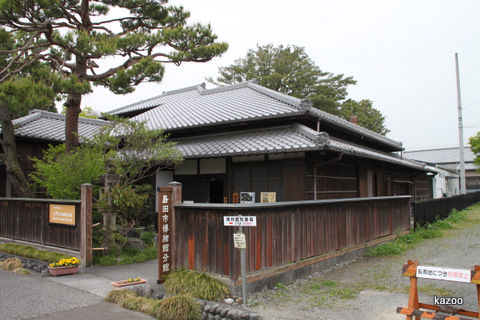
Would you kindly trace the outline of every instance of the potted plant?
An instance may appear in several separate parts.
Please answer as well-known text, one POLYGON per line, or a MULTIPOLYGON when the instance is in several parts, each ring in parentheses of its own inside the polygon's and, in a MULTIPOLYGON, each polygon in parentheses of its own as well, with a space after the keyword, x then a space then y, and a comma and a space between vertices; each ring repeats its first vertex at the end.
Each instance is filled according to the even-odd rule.
POLYGON ((67 258, 59 260, 58 262, 52 263, 49 265, 48 270, 50 275, 55 276, 61 275, 74 274, 78 273, 79 263, 80 265, 80 261, 79 259, 75 257, 70 257, 72 258, 67 258))
POLYGON ((112 282, 112 285, 119 288, 120 287, 128 286, 132 285, 141 284, 146 282, 146 280, 140 277, 136 277, 138 278, 130 278, 126 280, 124 280, 112 282))

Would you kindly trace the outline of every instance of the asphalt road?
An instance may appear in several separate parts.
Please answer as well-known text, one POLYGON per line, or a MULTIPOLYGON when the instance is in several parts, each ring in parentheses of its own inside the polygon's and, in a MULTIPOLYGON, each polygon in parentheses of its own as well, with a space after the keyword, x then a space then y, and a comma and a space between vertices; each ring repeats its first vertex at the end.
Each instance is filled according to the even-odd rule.
POLYGON ((67 319, 71 320, 98 319, 106 320, 149 319, 154 319, 143 314, 126 310, 113 304, 104 302, 102 296, 59 283, 51 277, 44 277, 37 275, 24 276, 15 274, 4 270, 0 270, 0 320, 33 319, 67 319))

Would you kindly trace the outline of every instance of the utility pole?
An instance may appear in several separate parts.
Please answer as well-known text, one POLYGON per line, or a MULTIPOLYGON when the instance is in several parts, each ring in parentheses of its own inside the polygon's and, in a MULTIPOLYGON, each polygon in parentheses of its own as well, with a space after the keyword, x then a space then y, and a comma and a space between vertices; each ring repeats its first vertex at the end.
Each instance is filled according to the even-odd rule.
POLYGON ((458 53, 455 53, 455 63, 456 73, 457 95, 457 102, 458 118, 459 140, 460 162, 460 194, 466 194, 465 168, 464 151, 463 127, 462 106, 461 102, 460 79, 459 74, 458 57, 458 53))

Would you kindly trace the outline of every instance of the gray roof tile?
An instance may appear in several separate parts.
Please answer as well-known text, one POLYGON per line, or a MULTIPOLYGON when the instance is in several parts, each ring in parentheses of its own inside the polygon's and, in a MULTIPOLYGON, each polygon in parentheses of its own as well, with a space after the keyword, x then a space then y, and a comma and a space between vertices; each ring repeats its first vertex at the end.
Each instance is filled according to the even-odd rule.
POLYGON ((204 83, 176 90, 168 91, 163 92, 162 94, 151 98, 112 110, 106 113, 113 115, 120 115, 131 112, 136 111, 147 110, 160 105, 178 100, 188 99, 194 97, 199 96, 201 91, 205 89, 205 84, 204 83))
POLYGON ((194 127, 198 127, 257 119, 271 118, 289 116, 297 114, 303 114, 304 111, 300 108, 301 100, 277 93, 273 96, 266 95, 262 90, 256 90, 251 88, 259 87, 265 89, 250 82, 246 82, 241 84, 209 90, 199 91, 199 95, 194 97, 182 99, 176 99, 134 117, 133 120, 146 121, 149 128, 156 129, 161 128, 168 131, 194 127))
POLYGON ((330 139, 327 145, 328 149, 337 151, 356 156, 378 160, 396 164, 413 168, 421 170, 424 170, 425 164, 421 163, 408 159, 402 158, 394 154, 382 152, 361 146, 356 145, 348 142, 333 138, 330 139))
POLYGON ((162 95, 111 111, 110 114, 119 114, 135 110, 148 110, 133 118, 137 120, 146 121, 149 127, 156 129, 160 128, 170 131, 188 128, 206 126, 268 118, 285 117, 307 113, 314 117, 350 132, 357 134, 399 151, 403 150, 402 143, 398 142, 323 111, 313 108, 308 100, 303 100, 283 94, 256 84, 250 80, 242 83, 206 90, 201 86, 195 86, 175 91, 167 92, 162 95), (151 109, 154 105, 158 106, 151 109))
MULTIPOLYGON (((43 140, 61 142, 65 141, 65 115, 39 110, 32 110, 29 115, 14 120, 13 123, 15 127, 15 136, 43 140)), ((110 122, 102 120, 85 118, 79 118, 79 133, 80 137, 90 138, 103 126, 110 124, 110 122)))
MULTIPOLYGON (((459 147, 453 147, 451 148, 443 148, 423 150, 409 151, 404 151, 404 156, 408 158, 428 163, 439 164, 455 163, 459 163, 460 160, 459 147)), ((464 150, 465 162, 473 162, 475 156, 468 145, 464 150)))
POLYGON ((296 124, 290 126, 286 126, 263 129, 250 130, 192 137, 193 138, 184 138, 176 140, 177 144, 177 148, 181 151, 185 158, 213 157, 273 153, 298 152, 302 151, 315 150, 319 148, 318 140, 312 139, 313 135, 308 135, 304 133, 304 126, 296 124))
POLYGON ((263 154, 268 153, 282 153, 306 151, 320 150, 325 149, 345 153, 350 155, 373 159, 422 170, 424 170, 424 164, 410 160, 401 158, 394 154, 381 152, 329 137, 325 132, 317 132, 301 124, 292 124, 294 125, 261 129, 200 136, 189 138, 184 138, 176 140, 177 144, 177 148, 181 151, 185 158, 197 158, 230 156, 263 154))

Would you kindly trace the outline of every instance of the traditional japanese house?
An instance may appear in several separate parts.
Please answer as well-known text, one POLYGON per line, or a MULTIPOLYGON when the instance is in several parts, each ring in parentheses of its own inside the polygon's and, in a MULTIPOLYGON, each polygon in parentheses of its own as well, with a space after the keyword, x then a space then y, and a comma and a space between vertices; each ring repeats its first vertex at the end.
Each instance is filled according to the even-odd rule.
POLYGON ((312 107, 310 101, 298 99, 263 87, 253 82, 244 82, 239 84, 207 90, 203 84, 173 91, 114 110, 110 114, 145 121, 150 128, 163 129, 176 143, 186 159, 181 165, 171 170, 157 172, 156 185, 165 185, 172 180, 183 183, 183 199, 187 201, 216 203, 236 201, 235 195, 244 192, 254 193, 255 202, 260 202, 262 192, 274 193, 276 201, 306 200, 403 195, 411 195, 418 199, 432 198, 431 184, 423 164, 402 157, 403 144, 312 107))

